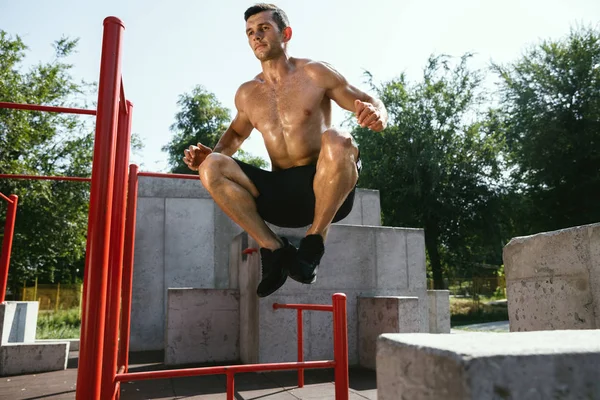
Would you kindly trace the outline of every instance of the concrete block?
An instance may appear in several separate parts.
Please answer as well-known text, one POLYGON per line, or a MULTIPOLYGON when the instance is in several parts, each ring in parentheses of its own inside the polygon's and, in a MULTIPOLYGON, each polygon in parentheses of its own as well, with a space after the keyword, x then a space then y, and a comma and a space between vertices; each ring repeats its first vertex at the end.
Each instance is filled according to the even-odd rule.
POLYGON ((595 329, 600 327, 600 223, 512 239, 503 250, 507 287, 508 308, 511 331, 555 330, 566 329, 595 329))
POLYGON ((239 337, 240 331, 239 292, 235 290, 207 289, 183 289, 168 289, 168 300, 166 334, 165 364, 172 365, 195 363, 235 361, 239 360, 239 337))
POLYGON ((335 224, 375 226, 381 226, 381 212, 379 191, 375 190, 356 188, 354 205, 350 214, 343 219, 335 224))
POLYGON ((15 343, 33 343, 35 339, 39 306, 37 301, 6 301, 0 304, 0 329, 1 339, 0 344, 15 343))
POLYGON ((211 199, 167 198, 165 208, 165 245, 164 282, 165 288, 179 288, 183 287, 204 288, 214 288, 214 272, 215 268, 214 259, 214 204, 211 199))
POLYGON ((427 291, 429 302, 429 333, 450 333, 451 329, 450 316, 449 290, 429 290, 427 291))
POLYGON ((42 344, 36 343, 18 343, 4 344, 0 346, 0 376, 6 376, 44 372, 62 370, 66 369, 68 360, 69 342, 62 342, 60 343, 46 343, 42 344))
POLYGON ((376 348, 377 338, 384 333, 395 333, 422 332, 419 315, 418 297, 386 296, 379 296, 377 297, 358 297, 358 352, 360 365, 366 368, 375 369, 376 363, 376 348))
POLYGON ((377 341, 377 369, 378 399, 383 400, 403 398, 414 400, 435 400, 440 399, 459 400, 518 399, 600 399, 600 381, 597 376, 600 363, 600 331, 596 330, 495 333, 467 333, 459 335, 412 334, 384 334, 377 341))

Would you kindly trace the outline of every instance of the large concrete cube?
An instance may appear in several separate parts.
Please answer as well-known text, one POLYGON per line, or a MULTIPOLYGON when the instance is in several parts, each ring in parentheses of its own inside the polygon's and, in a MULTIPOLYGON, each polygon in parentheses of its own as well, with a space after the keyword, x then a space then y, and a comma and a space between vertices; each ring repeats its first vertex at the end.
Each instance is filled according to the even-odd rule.
POLYGON ((600 362, 600 331, 593 330, 562 331, 495 333, 468 333, 457 335, 417 334, 384 334, 378 339, 377 354, 377 383, 379 400, 403 399, 418 400, 440 400, 565 399, 600 399, 600 380, 597 375, 600 362))
MULTIPOLYGON (((260 279, 260 257, 257 253, 241 257, 236 271, 239 277, 241 330, 240 343, 241 361, 246 362, 277 362, 294 360, 296 356, 296 334, 295 313, 288 310, 273 310, 272 303, 299 303, 330 304, 332 295, 337 292, 345 293, 348 301, 348 324, 349 360, 351 364, 358 364, 358 343, 357 298, 361 296, 413 296, 418 298, 419 330, 425 333, 429 328, 428 303, 425 276, 424 234, 422 230, 364 226, 332 225, 325 244, 326 251, 320 265, 317 283, 310 285, 304 285, 290 279, 276 292, 263 300, 257 297, 256 288, 260 279)), ((306 360, 330 359, 333 355, 331 314, 306 311, 304 351, 306 360)), ((243 232, 234 243, 232 253, 241 254, 244 249, 259 247, 243 232)), ((278 233, 285 235, 296 244, 304 235, 304 231, 279 229, 278 233)))
POLYGON ((420 323, 419 306, 419 301, 418 297, 397 296, 377 296, 375 297, 359 297, 357 306, 358 318, 358 346, 359 364, 366 368, 375 369, 376 365, 376 348, 377 338, 384 333, 395 333, 424 332, 420 323))
POLYGON ((521 331, 571 329, 595 329, 600 327, 600 223, 512 239, 504 248, 503 254, 507 284, 508 307, 511 331, 521 331))
POLYGON ((239 292, 235 290, 211 289, 168 289, 168 302, 166 332, 165 364, 170 365, 197 363, 233 361, 239 360, 239 326, 240 322, 239 313, 239 292))
POLYGON ((31 343, 35 342, 39 304, 37 301, 6 301, 0 304, 0 345, 11 343, 31 343))

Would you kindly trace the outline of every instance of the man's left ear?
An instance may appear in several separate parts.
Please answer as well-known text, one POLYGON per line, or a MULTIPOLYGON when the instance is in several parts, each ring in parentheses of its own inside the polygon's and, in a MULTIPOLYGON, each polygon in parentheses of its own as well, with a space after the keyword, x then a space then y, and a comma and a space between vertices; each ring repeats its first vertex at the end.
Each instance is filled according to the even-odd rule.
POLYGON ((288 26, 289 27, 284 28, 283 33, 284 42, 288 42, 292 37, 292 28, 288 26))

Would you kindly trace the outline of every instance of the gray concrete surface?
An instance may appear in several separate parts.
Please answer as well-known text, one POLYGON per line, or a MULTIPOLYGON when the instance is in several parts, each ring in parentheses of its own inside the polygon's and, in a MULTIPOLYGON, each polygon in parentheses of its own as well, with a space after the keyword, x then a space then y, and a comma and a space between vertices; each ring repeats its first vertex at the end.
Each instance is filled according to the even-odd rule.
POLYGON ((239 360, 239 335, 240 331, 239 304, 239 294, 238 290, 214 289, 169 289, 167 315, 165 361, 165 365, 178 365, 182 364, 235 361, 239 360))
POLYGON ((357 306, 358 322, 358 353, 360 366, 374 370, 376 366, 376 348, 377 338, 384 333, 427 332, 422 329, 419 316, 419 297, 387 296, 377 296, 375 297, 359 297, 357 306))
POLYGON ((593 329, 600 328, 600 223, 543 233, 525 237, 518 237, 511 240, 505 247, 503 253, 507 286, 508 309, 511 331, 557 330, 562 329, 593 329))
POLYGON ((42 344, 36 343, 12 343, 0 345, 0 376, 8 376, 21 374, 64 370, 67 366, 69 347, 69 342, 62 342, 60 343, 46 343, 42 344))
POLYGON ((429 333, 450 333, 451 328, 450 313, 450 309, 449 290, 428 290, 427 292, 429 303, 429 333))
POLYGON ((11 343, 34 343, 36 334, 39 305, 38 301, 6 301, 0 304, 0 345, 11 343))
POLYGON ((555 331, 498 333, 468 333, 456 335, 416 334, 385 334, 379 337, 377 348, 377 370, 378 400, 404 398, 414 400, 436 400, 441 399, 458 400, 519 399, 600 399, 600 381, 597 376, 600 363, 600 330, 563 330, 555 331))

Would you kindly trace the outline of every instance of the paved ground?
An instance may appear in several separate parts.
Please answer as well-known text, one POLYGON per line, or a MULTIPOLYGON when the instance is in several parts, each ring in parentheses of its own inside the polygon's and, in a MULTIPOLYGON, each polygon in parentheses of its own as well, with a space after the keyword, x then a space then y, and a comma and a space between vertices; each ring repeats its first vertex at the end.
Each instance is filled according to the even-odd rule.
POLYGON ((475 331, 482 332, 509 332, 509 321, 498 321, 500 322, 495 322, 475 324, 455 327, 451 329, 452 333, 459 333, 467 331, 471 332, 475 331))
MULTIPOLYGON (((335 399, 335 394, 332 370, 310 370, 305 372, 305 388, 297 388, 297 373, 292 371, 264 373, 255 373, 235 374, 235 396, 236 400, 251 399, 280 400, 315 399, 335 399)), ((121 386, 121 400, 165 399, 208 400, 224 399, 226 391, 225 376, 213 376, 167 379, 126 383, 121 386)), ((75 399, 75 389, 77 369, 77 353, 72 351, 68 370, 47 373, 0 378, 0 400, 42 400, 75 399)), ((357 368, 350 371, 350 400, 377 400, 375 372, 357 368)), ((165 369, 157 360, 157 354, 149 353, 133 356, 130 372, 165 369)))

